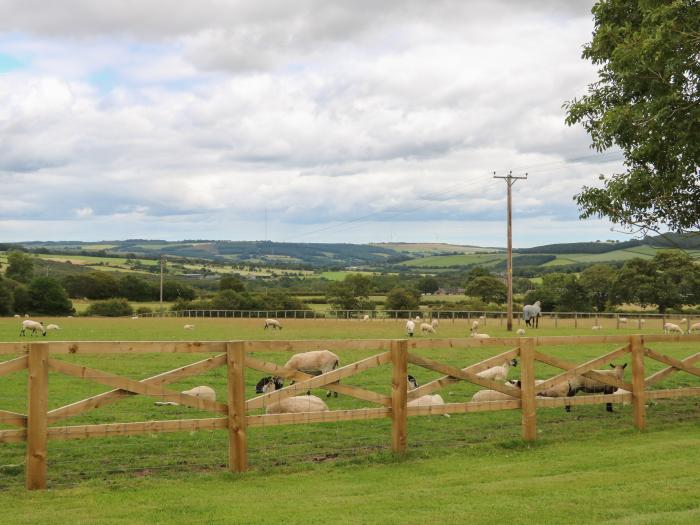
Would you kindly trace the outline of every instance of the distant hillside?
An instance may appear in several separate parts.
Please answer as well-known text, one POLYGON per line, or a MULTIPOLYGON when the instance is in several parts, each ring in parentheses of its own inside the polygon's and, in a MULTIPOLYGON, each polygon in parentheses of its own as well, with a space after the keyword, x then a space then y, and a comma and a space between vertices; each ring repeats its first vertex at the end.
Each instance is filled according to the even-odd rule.
POLYGON ((682 234, 670 233, 656 236, 647 236, 640 240, 636 239, 620 242, 615 241, 595 242, 562 243, 538 246, 530 248, 513 249, 515 253, 577 254, 600 254, 620 250, 626 250, 637 247, 648 246, 655 248, 673 248, 689 250, 700 249, 700 233, 682 234))

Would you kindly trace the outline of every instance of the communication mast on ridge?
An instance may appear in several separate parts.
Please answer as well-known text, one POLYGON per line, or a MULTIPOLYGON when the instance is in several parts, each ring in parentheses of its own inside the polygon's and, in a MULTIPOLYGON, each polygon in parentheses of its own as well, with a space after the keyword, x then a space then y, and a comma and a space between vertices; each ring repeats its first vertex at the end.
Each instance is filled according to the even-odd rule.
POLYGON ((512 332, 513 326, 513 292, 512 283, 513 279, 512 268, 512 187, 517 180, 527 180, 528 175, 526 172, 524 176, 513 176, 511 170, 507 176, 497 176, 494 171, 494 178, 506 180, 507 186, 507 266, 506 270, 507 292, 507 330, 512 332))

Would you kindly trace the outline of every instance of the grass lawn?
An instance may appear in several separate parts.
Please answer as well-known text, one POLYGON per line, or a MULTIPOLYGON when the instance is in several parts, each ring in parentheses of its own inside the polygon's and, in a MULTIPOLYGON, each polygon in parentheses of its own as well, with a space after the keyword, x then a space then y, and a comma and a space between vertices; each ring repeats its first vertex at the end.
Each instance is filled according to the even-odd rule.
MULTIPOLYGON (((227 432, 207 431, 49 442, 48 469, 50 491, 29 494, 23 490, 23 444, 0 444, 0 505, 5 523, 277 523, 421 523, 431 519, 441 523, 581 523, 700 523, 698 492, 700 477, 700 399, 682 398, 655 402, 647 408, 648 432, 634 431, 630 406, 617 406, 611 415, 601 406, 577 406, 568 414, 562 409, 538 409, 538 441, 530 445, 521 441, 519 410, 409 418, 409 452, 405 458, 394 458, 390 452, 390 423, 389 419, 249 428, 249 473, 235 476, 226 472, 227 432)), ((403 337, 403 321, 282 320, 283 331, 262 331, 262 319, 84 319, 56 319, 63 329, 39 340, 166 340, 390 338, 403 337), (183 323, 195 324, 194 332, 184 332, 183 323)), ((203 359, 210 354, 79 354, 54 357, 137 379, 203 359)), ((212 415, 186 407, 155 407, 151 398, 135 396, 66 420, 61 425, 204 417, 212 415)), ((49 374, 49 409, 109 390, 97 384, 53 373, 49 374)), ((26 412, 26 371, 0 377, 0 409, 26 412)), ((444 363, 462 367, 505 350, 499 347, 463 349, 449 348, 417 351, 444 363)), ((581 363, 614 349, 615 344, 540 347, 543 352, 581 363)), ((392 372, 388 366, 369 370, 344 381, 388 395, 392 372)), ((223 367, 172 385, 177 391, 203 383, 215 388, 219 399, 226 400, 226 381, 223 367)), ((458 382, 440 392, 447 402, 468 401, 478 387, 458 382)), ((651 344, 654 349, 680 359, 698 351, 697 343, 651 344)), ((439 337, 464 337, 468 329, 466 320, 440 323, 439 337)), ((0 319, 0 341, 18 341, 18 319, 0 319)), ((331 409, 358 408, 373 405, 344 395, 326 400, 331 409)), ((677 373, 658 387, 700 386, 700 377, 677 373)), ((546 327, 536 335, 591 334, 589 327, 579 329, 546 327)), ((343 364, 376 354, 376 350, 338 352, 343 364)), ((440 375, 409 364, 409 372, 424 384, 440 375)), ((254 397, 254 385, 262 374, 248 369, 246 373, 246 397, 254 397)), ((269 352, 255 356, 283 364, 289 354, 269 352)), ((541 379, 557 373, 553 368, 538 364, 535 372, 541 379)), ((508 333, 489 319, 486 328, 493 337, 508 333)), ((649 373, 662 368, 660 363, 644 361, 649 373)), ((619 331, 609 328, 601 333, 636 333, 632 328, 619 331)))

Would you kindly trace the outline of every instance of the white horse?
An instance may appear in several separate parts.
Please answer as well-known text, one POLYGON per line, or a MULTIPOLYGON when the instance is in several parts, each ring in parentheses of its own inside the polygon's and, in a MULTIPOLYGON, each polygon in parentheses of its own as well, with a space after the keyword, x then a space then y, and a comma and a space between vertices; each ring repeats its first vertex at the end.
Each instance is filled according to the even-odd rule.
POLYGON ((531 305, 525 305, 523 308, 523 317, 527 326, 537 328, 538 326, 538 320, 541 313, 541 304, 539 300, 531 305))

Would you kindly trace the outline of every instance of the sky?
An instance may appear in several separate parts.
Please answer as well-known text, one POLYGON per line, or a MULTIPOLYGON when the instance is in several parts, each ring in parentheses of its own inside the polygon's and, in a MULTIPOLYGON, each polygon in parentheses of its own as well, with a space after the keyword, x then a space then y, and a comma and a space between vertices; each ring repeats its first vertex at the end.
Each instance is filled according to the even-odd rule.
POLYGON ((441 242, 490 246, 505 246, 506 184, 492 175, 529 175, 514 185, 514 246, 523 247, 549 243, 629 238, 602 219, 581 221, 573 197, 585 185, 599 185, 599 176, 621 171, 620 152, 595 153, 583 128, 565 126, 563 103, 585 93, 597 70, 580 55, 593 30, 590 0, 505 0, 335 0, 210 0, 184 1, 0 0, 0 240, 217 239, 293 242, 441 242))

